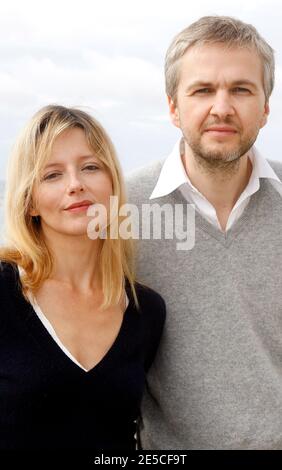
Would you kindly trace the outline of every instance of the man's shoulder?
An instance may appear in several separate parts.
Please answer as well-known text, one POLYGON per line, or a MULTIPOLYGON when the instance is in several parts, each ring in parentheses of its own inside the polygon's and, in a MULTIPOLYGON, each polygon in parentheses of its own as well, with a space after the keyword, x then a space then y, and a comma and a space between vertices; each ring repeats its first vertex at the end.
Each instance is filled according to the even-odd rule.
POLYGON ((282 182, 282 163, 281 161, 267 160, 270 165, 274 171, 281 180, 282 182))
POLYGON ((136 183, 135 182, 141 179, 144 180, 150 180, 157 179, 159 175, 164 162, 164 159, 160 159, 162 160, 157 160, 145 166, 137 168, 126 175, 126 181, 129 185, 132 182, 136 183))
POLYGON ((148 165, 134 170, 127 174, 125 179, 126 183, 128 198, 130 202, 137 200, 143 199, 143 198, 148 200, 158 180, 164 161, 164 159, 155 161, 148 165))

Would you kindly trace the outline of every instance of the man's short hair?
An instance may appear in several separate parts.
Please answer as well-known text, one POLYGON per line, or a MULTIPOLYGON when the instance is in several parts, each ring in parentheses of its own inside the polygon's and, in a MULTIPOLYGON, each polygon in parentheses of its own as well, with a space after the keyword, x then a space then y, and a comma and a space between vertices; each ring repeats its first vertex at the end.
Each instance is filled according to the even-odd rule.
POLYGON ((260 35, 255 27, 232 17, 224 16, 205 16, 193 23, 178 34, 173 40, 168 49, 165 60, 165 73, 166 91, 167 95, 171 97, 176 105, 180 70, 179 64, 180 60, 189 48, 206 44, 224 44, 226 48, 239 47, 245 47, 257 52, 262 61, 263 69, 263 85, 266 102, 268 102, 274 86, 274 74, 275 68, 274 51, 271 47, 260 35))

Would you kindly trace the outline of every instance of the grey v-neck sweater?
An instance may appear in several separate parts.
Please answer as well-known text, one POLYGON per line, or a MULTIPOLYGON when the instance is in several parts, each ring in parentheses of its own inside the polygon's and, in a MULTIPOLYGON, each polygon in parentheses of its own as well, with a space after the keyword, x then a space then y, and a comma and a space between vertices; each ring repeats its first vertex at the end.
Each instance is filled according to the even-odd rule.
MULTIPOLYGON (((186 251, 176 251, 176 240, 138 240, 139 256, 138 269, 139 279, 158 291, 165 299, 167 306, 167 321, 159 350, 148 377, 148 387, 143 402, 143 429, 141 433, 142 446, 146 449, 282 449, 282 206, 282 198, 268 180, 261 179, 261 189, 253 195, 242 216, 227 233, 221 232, 196 213, 196 237, 193 249, 186 251)), ((158 163, 132 174, 128 179, 129 202, 137 204, 149 203, 149 197, 155 185, 162 165, 158 163)), ((150 201, 161 204, 187 204, 180 192, 176 190, 170 195, 150 201)), ((278 175, 282 178, 282 164, 270 163, 278 175)))

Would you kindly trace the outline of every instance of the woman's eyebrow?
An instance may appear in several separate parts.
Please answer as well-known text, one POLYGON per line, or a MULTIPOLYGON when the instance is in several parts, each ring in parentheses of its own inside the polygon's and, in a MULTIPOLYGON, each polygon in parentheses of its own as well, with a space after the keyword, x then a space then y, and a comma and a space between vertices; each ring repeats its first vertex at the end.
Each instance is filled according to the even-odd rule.
MULTIPOLYGON (((63 164, 64 163, 56 162, 52 162, 48 164, 44 167, 44 170, 48 169, 52 167, 58 166, 62 166, 63 164)), ((83 155, 79 157, 79 160, 87 159, 91 158, 95 158, 96 157, 92 154, 88 154, 90 155, 83 155)))

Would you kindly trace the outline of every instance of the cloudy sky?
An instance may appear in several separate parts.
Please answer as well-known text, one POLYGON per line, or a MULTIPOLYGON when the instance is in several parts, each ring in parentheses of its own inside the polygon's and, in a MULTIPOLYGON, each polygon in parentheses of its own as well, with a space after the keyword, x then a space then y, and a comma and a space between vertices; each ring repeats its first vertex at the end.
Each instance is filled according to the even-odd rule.
POLYGON ((267 127, 261 131, 257 144, 261 151, 270 159, 282 160, 279 138, 282 127, 282 35, 281 21, 282 5, 281 0, 238 0, 231 2, 216 0, 197 0, 193 3, 186 0, 102 0, 51 0, 45 1, 35 0, 0 0, 0 179, 5 178, 6 164, 11 147, 20 129, 36 110, 42 106, 51 103, 82 107, 99 119, 106 128, 114 141, 124 170, 128 171, 164 156, 169 152, 179 134, 169 121, 164 91, 163 60, 167 47, 175 34, 201 16, 209 14, 231 15, 253 24, 276 51, 276 87, 271 99, 271 115, 267 127))

